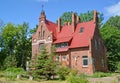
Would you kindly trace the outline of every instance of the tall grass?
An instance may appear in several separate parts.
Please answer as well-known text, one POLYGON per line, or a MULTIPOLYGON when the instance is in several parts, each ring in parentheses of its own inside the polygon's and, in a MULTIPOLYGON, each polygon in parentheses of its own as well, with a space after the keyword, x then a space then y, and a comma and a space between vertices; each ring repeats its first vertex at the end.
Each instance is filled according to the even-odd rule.
POLYGON ((93 74, 92 77, 97 78, 106 77, 111 76, 111 73, 98 72, 97 72, 93 74))

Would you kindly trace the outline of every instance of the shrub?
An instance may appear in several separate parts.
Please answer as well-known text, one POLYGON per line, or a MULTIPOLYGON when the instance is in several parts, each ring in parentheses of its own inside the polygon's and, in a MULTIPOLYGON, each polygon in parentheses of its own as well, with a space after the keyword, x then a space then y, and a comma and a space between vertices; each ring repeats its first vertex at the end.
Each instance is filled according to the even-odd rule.
POLYGON ((117 72, 120 73, 120 62, 118 62, 117 68, 117 72))
POLYGON ((4 75, 4 74, 1 70, 0 72, 0 78, 5 76, 4 75))
POLYGON ((11 79, 15 79, 18 74, 20 74, 24 73, 24 69, 20 68, 7 68, 4 72, 4 76, 11 79))
POLYGON ((65 80, 67 75, 69 75, 70 71, 71 70, 67 67, 60 67, 57 72, 58 75, 60 80, 65 80))
POLYGON ((3 65, 4 69, 5 69, 13 67, 17 67, 17 62, 15 56, 16 55, 11 55, 13 56, 7 56, 4 61, 4 67, 3 65))
POLYGON ((75 75, 71 74, 68 76, 68 81, 71 83, 88 83, 88 81, 85 75, 83 74, 79 75, 75 75))
POLYGON ((98 78, 103 77, 107 77, 111 75, 110 73, 99 72, 95 72, 97 73, 94 73, 92 77, 98 78))

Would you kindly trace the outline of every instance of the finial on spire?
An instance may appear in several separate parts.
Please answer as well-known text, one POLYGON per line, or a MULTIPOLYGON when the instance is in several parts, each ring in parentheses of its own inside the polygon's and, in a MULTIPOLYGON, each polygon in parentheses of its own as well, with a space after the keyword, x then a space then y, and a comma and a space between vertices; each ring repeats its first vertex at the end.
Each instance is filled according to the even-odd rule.
POLYGON ((42 11, 44 11, 43 8, 44 10, 44 5, 42 3, 42 11))

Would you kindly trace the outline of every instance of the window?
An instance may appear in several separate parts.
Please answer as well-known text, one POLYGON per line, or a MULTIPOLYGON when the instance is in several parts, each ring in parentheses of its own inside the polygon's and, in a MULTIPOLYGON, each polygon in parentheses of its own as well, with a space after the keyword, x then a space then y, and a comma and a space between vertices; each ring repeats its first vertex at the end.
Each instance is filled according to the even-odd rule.
POLYGON ((65 61, 67 60, 67 56, 66 55, 62 55, 62 60, 65 61))
POLYGON ((44 40, 45 32, 45 31, 43 31, 43 38, 44 40))
POLYGON ((81 27, 79 33, 82 33, 84 31, 84 27, 81 27))
POLYGON ((82 59, 83 67, 87 67, 88 65, 88 56, 83 56, 82 59))
POLYGON ((106 66, 104 64, 104 59, 102 57, 101 61, 102 67, 106 66))
POLYGON ((68 47, 68 43, 66 42, 57 44, 56 45, 57 48, 68 47))
POLYGON ((59 61, 59 56, 56 56, 56 61, 59 61))
POLYGON ((44 46, 44 44, 42 42, 39 46, 39 49, 42 50, 44 46))
POLYGON ((41 32, 40 34, 39 32, 41 39, 44 39, 45 31, 44 32, 44 27, 41 27, 41 32))
POLYGON ((51 38, 52 37, 48 36, 48 40, 51 40, 51 38))
POLYGON ((41 33, 39 31, 39 37, 41 37, 41 33))
POLYGON ((94 40, 95 46, 96 50, 97 48, 97 40, 94 40))

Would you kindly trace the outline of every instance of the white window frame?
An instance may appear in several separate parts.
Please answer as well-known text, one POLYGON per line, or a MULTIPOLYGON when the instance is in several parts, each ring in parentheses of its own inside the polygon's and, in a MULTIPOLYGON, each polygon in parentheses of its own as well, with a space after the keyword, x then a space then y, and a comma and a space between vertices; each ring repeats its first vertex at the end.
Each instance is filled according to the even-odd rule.
POLYGON ((58 56, 56 56, 56 61, 59 61, 60 57, 58 56))
POLYGON ((67 55, 62 55, 62 61, 67 61, 67 55))
POLYGON ((82 63, 83 67, 88 67, 88 63, 89 65, 88 60, 88 56, 84 55, 86 56, 82 56, 82 63), (84 61, 87 60, 87 64, 85 66, 84 61))

